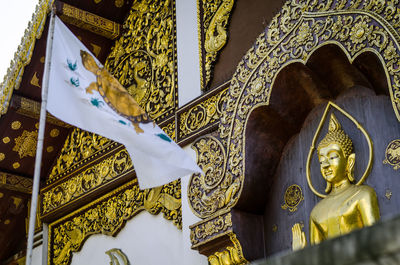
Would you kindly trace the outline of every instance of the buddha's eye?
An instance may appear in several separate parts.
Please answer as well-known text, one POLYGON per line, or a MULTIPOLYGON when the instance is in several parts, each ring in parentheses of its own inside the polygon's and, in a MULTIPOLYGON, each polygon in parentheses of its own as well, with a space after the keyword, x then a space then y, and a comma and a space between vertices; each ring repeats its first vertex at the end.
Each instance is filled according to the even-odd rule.
POLYGON ((330 161, 331 160, 335 159, 339 157, 338 154, 334 153, 332 153, 329 157, 330 161))

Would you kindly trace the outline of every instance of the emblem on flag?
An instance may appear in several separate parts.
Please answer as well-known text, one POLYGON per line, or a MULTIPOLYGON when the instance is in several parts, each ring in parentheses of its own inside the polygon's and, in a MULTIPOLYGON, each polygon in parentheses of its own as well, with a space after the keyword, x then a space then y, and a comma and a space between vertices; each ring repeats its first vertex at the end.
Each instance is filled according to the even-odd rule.
POLYGON ((147 114, 127 91, 104 67, 102 68, 98 66, 92 55, 85 51, 81 50, 80 53, 83 66, 96 76, 96 82, 92 82, 86 89, 86 93, 92 94, 94 90, 98 91, 110 108, 131 122, 135 129, 136 133, 143 133, 144 131, 139 127, 139 123, 148 123, 152 121, 147 114))

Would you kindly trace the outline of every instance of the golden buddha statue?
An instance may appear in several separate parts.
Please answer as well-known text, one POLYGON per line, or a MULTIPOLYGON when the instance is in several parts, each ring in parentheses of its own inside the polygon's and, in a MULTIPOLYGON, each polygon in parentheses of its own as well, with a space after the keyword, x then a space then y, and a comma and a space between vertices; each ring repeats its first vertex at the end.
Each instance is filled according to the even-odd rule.
MULTIPOLYGON (((354 230, 369 226, 375 223, 380 218, 378 202, 374 189, 366 185, 358 185, 354 184, 354 180, 353 172, 355 161, 355 155, 352 142, 348 135, 341 129, 341 125, 333 114, 331 114, 328 133, 319 144, 317 149, 321 173, 327 184, 325 191, 327 194, 312 210, 310 216, 310 244, 317 244, 324 240, 346 234, 354 230)), ((300 224, 296 224, 292 227, 293 241, 292 247, 294 251, 303 248, 307 245, 305 235, 301 228, 300 224)))

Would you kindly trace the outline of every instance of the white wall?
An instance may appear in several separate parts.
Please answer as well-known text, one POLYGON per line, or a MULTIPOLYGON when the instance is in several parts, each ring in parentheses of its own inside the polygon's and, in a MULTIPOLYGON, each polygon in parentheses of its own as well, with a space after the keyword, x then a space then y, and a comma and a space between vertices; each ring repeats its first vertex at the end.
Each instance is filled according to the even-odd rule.
MULTIPOLYGON (((183 255, 183 259, 185 262, 181 265, 190 265, 201 264, 205 265, 208 264, 207 257, 203 255, 199 254, 198 250, 192 250, 190 240, 190 231, 189 226, 196 223, 201 220, 201 219, 194 215, 189 205, 187 193, 189 181, 190 181, 190 176, 187 176, 181 179, 182 201, 182 218, 183 222, 182 226, 183 238, 183 246, 184 250, 183 255)), ((190 154, 196 162, 196 155, 194 150, 189 145, 183 149, 190 154)))
POLYGON ((178 71, 178 94, 179 106, 182 106, 197 97, 201 95, 200 81, 199 54, 198 40, 197 11, 197 0, 176 0, 176 11, 177 33, 177 49, 178 71))
POLYGON ((41 265, 42 263, 42 245, 38 245, 40 246, 35 247, 32 252, 32 264, 35 265, 41 265))
POLYGON ((93 264, 100 265, 110 265, 110 258, 105 252, 113 248, 121 249, 125 253, 129 260, 131 265, 142 265, 169 264, 173 265, 177 264, 181 264, 182 238, 182 232, 174 226, 172 222, 163 218, 162 213, 158 215, 152 215, 145 211, 143 211, 127 222, 125 226, 116 237, 101 235, 92 235, 85 243, 80 251, 73 254, 71 265, 93 264))

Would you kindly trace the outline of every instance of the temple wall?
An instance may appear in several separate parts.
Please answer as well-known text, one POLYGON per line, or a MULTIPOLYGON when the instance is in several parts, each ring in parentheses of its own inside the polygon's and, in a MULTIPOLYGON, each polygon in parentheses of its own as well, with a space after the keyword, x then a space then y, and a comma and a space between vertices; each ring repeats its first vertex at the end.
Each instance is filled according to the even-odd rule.
MULTIPOLYGON (((190 234, 190 230, 189 226, 190 226, 201 220, 201 219, 195 216, 190 208, 188 200, 188 187, 190 179, 190 176, 187 176, 181 179, 182 195, 182 230, 183 236, 182 240, 183 246, 183 263, 180 264, 207 264, 207 257, 199 254, 198 250, 192 250, 191 247, 190 234)), ((184 150, 191 154, 194 159, 196 159, 194 150, 189 147, 191 146, 185 146, 184 150)))
POLYGON ((40 245, 38 246, 33 249, 32 256, 32 264, 39 265, 43 264, 42 263, 42 255, 43 247, 44 246, 40 245))
POLYGON ((110 258, 105 252, 114 248, 120 249, 126 255, 129 260, 130 264, 180 264, 182 243, 182 232, 176 228, 173 224, 159 215, 154 216, 146 212, 141 212, 134 218, 127 222, 125 226, 116 237, 101 235, 95 235, 89 238, 83 246, 81 250, 73 255, 71 265, 86 264, 102 264, 106 265, 110 264, 110 258))
POLYGON ((178 73, 178 103, 181 107, 201 94, 200 83, 199 54, 197 24, 197 10, 196 1, 178 0, 176 2, 177 43, 178 73))

